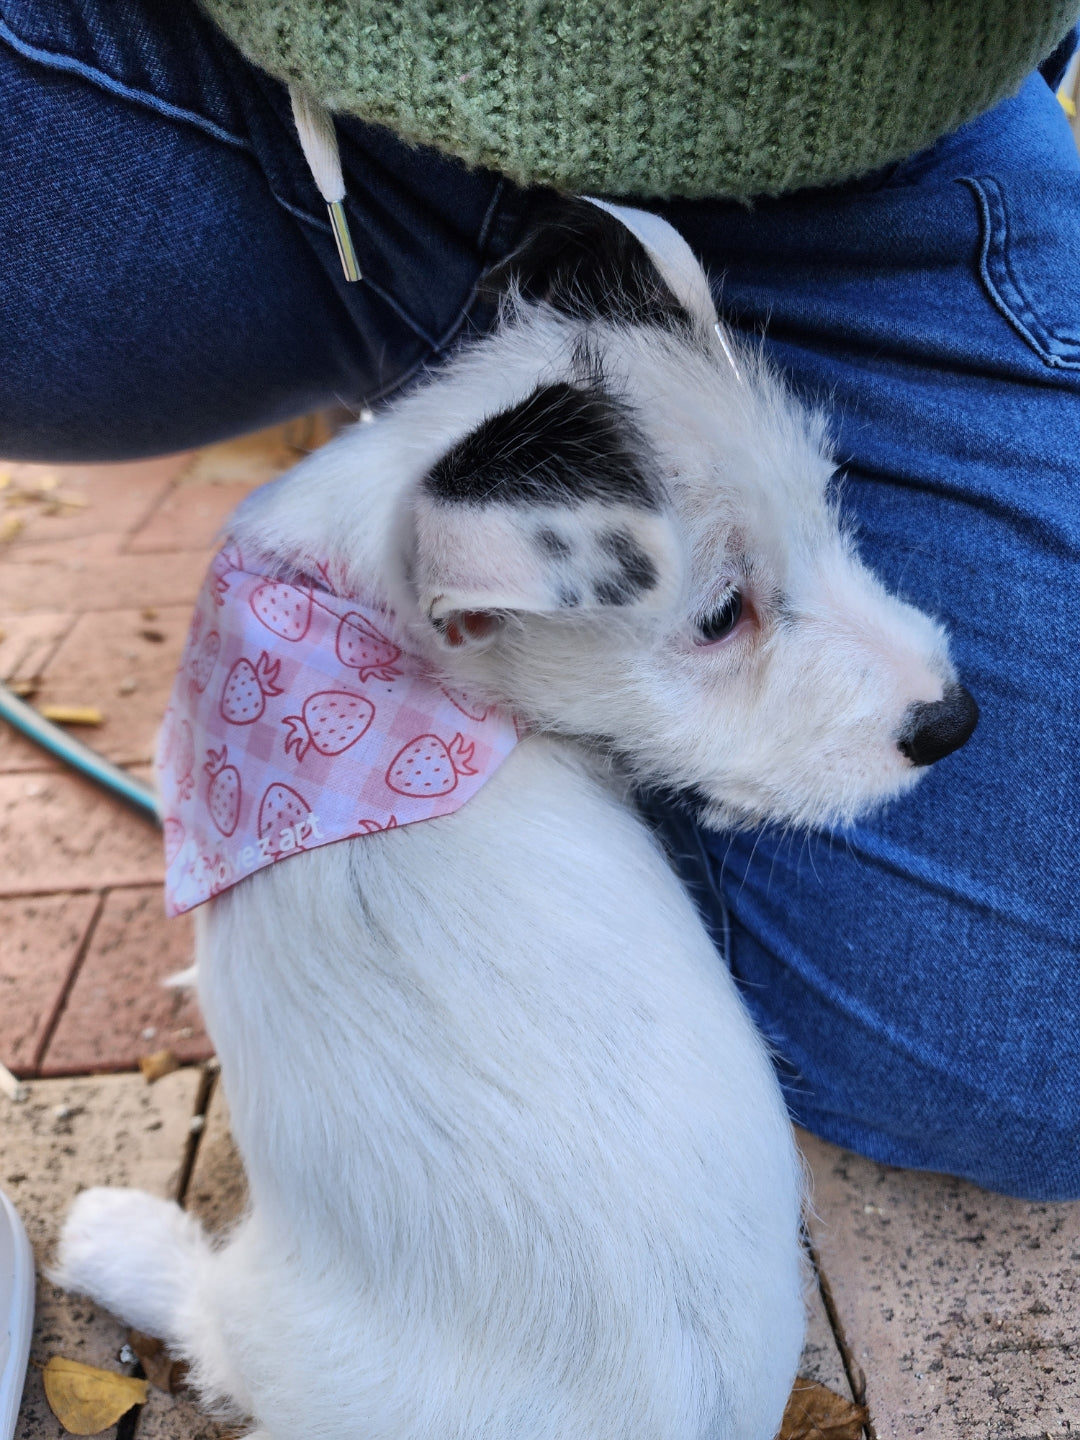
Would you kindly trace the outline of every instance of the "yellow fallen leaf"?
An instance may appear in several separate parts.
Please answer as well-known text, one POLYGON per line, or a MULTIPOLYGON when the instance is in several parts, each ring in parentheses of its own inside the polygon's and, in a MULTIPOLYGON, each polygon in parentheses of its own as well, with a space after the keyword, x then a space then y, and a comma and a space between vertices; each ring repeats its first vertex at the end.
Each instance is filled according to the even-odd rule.
POLYGON ((777 1440, 862 1440, 864 1427, 869 1421, 868 1409, 838 1395, 820 1383, 800 1376, 796 1381, 785 1410, 777 1440))
POLYGON ((55 1355, 44 1368, 43 1380, 46 1397, 52 1411, 67 1432, 78 1435, 94 1435, 112 1426, 135 1405, 147 1402, 148 1382, 90 1366, 55 1355))
POLYGON ((162 1049, 151 1054, 140 1056, 138 1062, 141 1073, 148 1084, 171 1073, 180 1068, 180 1063, 175 1054, 169 1049, 162 1049))
POLYGON ((4 516, 0 521, 0 543, 5 543, 14 539, 23 530, 25 522, 21 516, 13 514, 4 516))
POLYGON ((99 726, 104 723, 104 716, 98 707, 88 706, 53 704, 43 704, 39 709, 39 713, 48 720, 59 723, 94 726, 99 726))

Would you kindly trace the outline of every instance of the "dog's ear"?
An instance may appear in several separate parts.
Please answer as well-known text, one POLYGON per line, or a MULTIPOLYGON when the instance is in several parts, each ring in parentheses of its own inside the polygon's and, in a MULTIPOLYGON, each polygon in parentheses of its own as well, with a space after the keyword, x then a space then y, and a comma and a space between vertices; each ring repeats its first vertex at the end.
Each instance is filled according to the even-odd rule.
POLYGON ((449 645, 482 645, 491 640, 508 612, 544 613, 575 612, 603 607, 659 608, 669 603, 681 584, 682 556, 654 464, 626 406, 597 387, 560 382, 538 386, 524 401, 485 420, 438 461, 416 490, 413 509, 412 582, 423 614, 449 645))
POLYGON ((705 273, 684 239, 664 220, 655 214, 598 200, 553 196, 542 203, 536 224, 522 245, 486 276, 485 288, 491 299, 514 283, 527 298, 538 299, 575 318, 604 317, 713 329, 717 315, 705 273))

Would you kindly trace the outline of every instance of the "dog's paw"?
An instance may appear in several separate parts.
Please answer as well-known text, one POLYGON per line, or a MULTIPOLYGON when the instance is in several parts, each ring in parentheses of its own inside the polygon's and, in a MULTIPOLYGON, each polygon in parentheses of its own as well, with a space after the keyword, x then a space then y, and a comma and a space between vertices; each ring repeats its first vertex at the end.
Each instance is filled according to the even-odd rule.
POLYGON ((189 1294, 195 1261, 208 1248, 200 1226, 175 1204, 134 1189, 91 1188, 78 1195, 62 1228, 56 1261, 48 1277, 62 1288, 86 1295, 133 1327, 165 1340, 178 1337, 179 1313, 189 1294))

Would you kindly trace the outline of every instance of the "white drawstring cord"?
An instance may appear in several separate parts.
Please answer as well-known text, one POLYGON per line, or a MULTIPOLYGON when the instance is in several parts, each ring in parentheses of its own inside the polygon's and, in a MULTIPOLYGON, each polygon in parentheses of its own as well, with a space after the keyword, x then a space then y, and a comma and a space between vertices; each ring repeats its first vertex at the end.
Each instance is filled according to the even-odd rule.
POLYGON ((332 229, 346 280, 352 282, 362 279, 343 204, 346 192, 333 120, 328 111, 297 87, 289 87, 292 110, 302 149, 317 187, 327 205, 332 229))

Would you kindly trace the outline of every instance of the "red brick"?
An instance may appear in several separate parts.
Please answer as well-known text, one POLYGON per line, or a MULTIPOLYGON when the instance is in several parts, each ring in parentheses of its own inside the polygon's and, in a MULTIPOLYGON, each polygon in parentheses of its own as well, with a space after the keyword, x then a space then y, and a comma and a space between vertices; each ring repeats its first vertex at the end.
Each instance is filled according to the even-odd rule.
POLYGON ((216 538, 226 519, 259 482, 246 482, 211 484, 181 484, 170 490, 139 530, 128 541, 124 549, 132 553, 167 552, 182 550, 206 550, 208 554, 214 549, 216 538))
POLYGON ((190 621, 190 605, 156 608, 149 620, 141 610, 97 611, 81 615, 46 667, 44 682, 34 697, 36 706, 50 703, 97 706, 106 718, 100 727, 74 727, 73 732, 88 745, 118 763, 128 765, 151 762, 155 735, 161 722, 190 621))
POLYGON ((182 1060, 201 1060, 213 1053, 191 992, 164 988, 162 980, 191 964, 193 956, 193 926, 189 915, 170 920, 164 916, 162 892, 158 887, 113 889, 109 894, 86 955, 41 1065, 43 1075, 133 1068, 141 1056, 168 1047, 182 1060))
POLYGON ((159 882, 163 874, 163 854, 159 830, 130 806, 65 768, 61 772, 0 775, 0 896, 27 895, 104 888, 108 886, 159 882))
MULTIPOLYGON (((75 620, 73 615, 43 614, 28 616, 0 616, 0 677, 8 684, 31 681, 43 674, 50 658, 75 620)), ((0 722, 0 773, 16 771, 57 768, 57 762, 53 761, 38 747, 25 739, 10 725, 0 722)))
POLYGON ((8 488, 0 492, 0 507, 5 513, 17 513, 24 521, 24 528, 11 544, 12 552, 39 541, 51 541, 91 535, 123 536, 136 528, 167 492, 178 473, 191 462, 191 454, 179 454, 147 461, 109 465, 55 466, 0 462, 0 470, 12 477, 8 488), (56 480, 55 486, 40 492, 42 500, 21 504, 12 512, 11 493, 17 490, 36 491, 42 481, 56 480), (67 497, 80 504, 48 514, 49 503, 67 497))
POLYGON ((22 546, 9 552, 0 566, 0 612, 21 615, 54 612, 75 612, 192 604, 210 560, 205 551, 139 555, 117 554, 115 537, 98 535, 22 546))
POLYGON ((24 1075, 32 1072, 36 1064, 37 1054, 59 1005, 67 980, 98 902, 92 894, 59 894, 50 896, 0 900, 0 1058, 11 1069, 24 1075))

